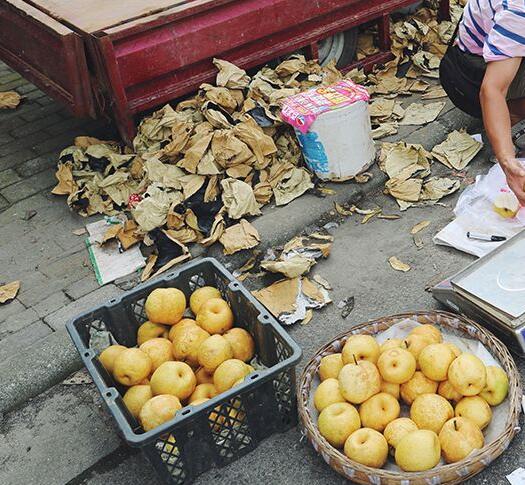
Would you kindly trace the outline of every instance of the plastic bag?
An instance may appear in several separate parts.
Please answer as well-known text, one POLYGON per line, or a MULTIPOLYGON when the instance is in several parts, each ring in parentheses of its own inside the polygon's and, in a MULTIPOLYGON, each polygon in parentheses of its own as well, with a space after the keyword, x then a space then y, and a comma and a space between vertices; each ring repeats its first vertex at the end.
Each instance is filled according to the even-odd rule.
MULTIPOLYGON (((464 190, 459 198, 454 211, 457 216, 462 216, 466 214, 476 219, 480 218, 483 220, 489 219, 494 222, 499 221, 513 225, 525 226, 525 207, 522 207, 515 218, 511 219, 506 219, 500 216, 493 210, 492 206, 497 196, 501 193, 511 191, 507 183, 505 175, 500 165, 496 164, 484 175, 478 175, 474 184, 464 190)), ((520 161, 525 167, 525 159, 520 159, 520 161)))

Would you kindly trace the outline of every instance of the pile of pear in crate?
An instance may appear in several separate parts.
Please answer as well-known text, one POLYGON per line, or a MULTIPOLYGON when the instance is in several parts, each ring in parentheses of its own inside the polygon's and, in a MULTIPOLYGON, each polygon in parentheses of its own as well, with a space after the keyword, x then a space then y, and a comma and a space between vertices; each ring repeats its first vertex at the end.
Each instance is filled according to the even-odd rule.
POLYGON ((170 420, 185 405, 197 406, 239 384, 254 370, 249 364, 255 353, 254 339, 244 328, 234 327, 234 316, 228 303, 222 298, 218 289, 208 286, 197 289, 192 294, 188 303, 195 318, 187 318, 186 298, 183 292, 175 288, 156 288, 148 296, 145 303, 145 310, 148 320, 137 329, 137 347, 129 348, 119 345, 112 345, 99 354, 99 360, 116 381, 127 387, 123 400, 128 410, 138 421, 144 430, 148 431, 170 420))
POLYGON ((492 407, 504 402, 508 392, 509 381, 505 372, 498 366, 486 366, 476 355, 461 352, 453 343, 445 342, 439 329, 431 325, 421 325, 413 330, 403 339, 389 339, 380 345, 371 335, 354 335, 349 337, 340 353, 325 356, 321 360, 318 372, 321 381, 314 393, 314 406, 320 412, 317 423, 320 434, 333 446, 342 450, 347 457, 363 465, 378 468, 385 466, 390 451, 402 471, 426 471, 438 465, 442 457, 447 464, 462 460, 474 450, 484 447, 484 430, 492 420, 492 407))

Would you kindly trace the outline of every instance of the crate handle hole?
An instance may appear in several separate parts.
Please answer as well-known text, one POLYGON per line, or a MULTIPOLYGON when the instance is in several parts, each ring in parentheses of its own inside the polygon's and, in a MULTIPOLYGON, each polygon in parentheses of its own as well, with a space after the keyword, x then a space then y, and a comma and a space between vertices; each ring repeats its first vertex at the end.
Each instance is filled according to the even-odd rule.
POLYGON ((269 316, 265 314, 264 316, 263 314, 263 319, 268 320, 269 318, 269 316))
POLYGON ((109 397, 113 396, 112 395, 110 391, 108 391, 107 393, 106 391, 106 396, 109 397))
POLYGON ((249 379, 254 380, 259 377, 259 374, 254 374, 249 377, 251 378, 249 379))
POLYGON ((113 298, 113 299, 110 300, 110 304, 111 302, 112 304, 116 302, 117 300, 113 298))
POLYGON ((84 355, 86 356, 84 357, 89 357, 90 355, 90 354, 87 350, 84 355))
POLYGON ((191 409, 187 409, 183 411, 182 412, 181 414, 183 415, 186 415, 190 413, 191 411, 191 409))

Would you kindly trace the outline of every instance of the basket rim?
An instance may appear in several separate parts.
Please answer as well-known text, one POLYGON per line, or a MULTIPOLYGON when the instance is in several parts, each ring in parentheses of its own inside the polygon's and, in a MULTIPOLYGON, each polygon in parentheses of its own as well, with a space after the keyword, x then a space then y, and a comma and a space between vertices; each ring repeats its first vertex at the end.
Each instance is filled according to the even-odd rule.
POLYGON ((295 366, 302 357, 302 349, 295 341, 281 326, 270 312, 220 263, 215 258, 208 257, 197 259, 184 264, 159 278, 141 284, 130 290, 124 292, 101 305, 76 315, 66 323, 66 328, 85 366, 93 380, 102 398, 119 428, 126 443, 134 447, 142 447, 153 442, 183 422, 188 422, 241 394, 245 393, 264 382, 271 380, 276 375, 282 373, 295 366), (287 358, 266 369, 257 371, 256 377, 245 381, 198 406, 183 407, 184 412, 177 412, 172 419, 149 431, 137 432, 132 427, 118 403, 118 399, 122 397, 114 386, 107 386, 94 363, 97 354, 84 344, 76 328, 76 324, 104 307, 109 309, 117 307, 123 302, 128 301, 147 290, 163 286, 178 278, 180 274, 202 264, 211 264, 215 270, 221 273, 229 279, 231 283, 235 283, 235 291, 238 291, 251 301, 259 312, 259 317, 262 324, 271 326, 290 348, 292 354, 287 358))
MULTIPOLYGON (((490 455, 493 459, 503 453, 519 429, 519 415, 521 411, 521 403, 522 387, 519 373, 516 365, 506 346, 489 331, 472 320, 464 316, 445 311, 434 310, 408 312, 377 318, 351 327, 350 329, 340 333, 318 349, 305 366, 297 383, 298 411, 301 427, 312 445, 334 471, 341 473, 331 464, 333 460, 342 467, 351 469, 369 476, 375 475, 381 478, 396 481, 411 479, 416 480, 428 480, 441 474, 455 471, 457 478, 461 476, 460 470, 465 468, 468 463, 479 462, 483 465, 474 474, 486 467, 490 462, 484 463, 483 459, 490 455), (505 370, 509 378, 509 390, 507 398, 509 402, 510 409, 505 422, 505 427, 496 439, 485 445, 481 449, 474 451, 466 458, 456 463, 440 465, 429 470, 421 472, 404 472, 368 467, 348 458, 343 452, 330 445, 320 434, 309 409, 308 403, 304 398, 303 391, 310 391, 313 378, 317 372, 320 358, 329 353, 334 353, 332 345, 338 341, 381 323, 389 322, 388 327, 404 319, 418 317, 443 317, 449 320, 455 320, 466 327, 471 326, 494 346, 489 349, 492 355, 505 370), (499 446, 506 443, 506 446, 499 446)), ((473 339, 482 340, 472 335, 468 336, 473 339)), ((433 323, 441 326, 440 322, 433 323)))

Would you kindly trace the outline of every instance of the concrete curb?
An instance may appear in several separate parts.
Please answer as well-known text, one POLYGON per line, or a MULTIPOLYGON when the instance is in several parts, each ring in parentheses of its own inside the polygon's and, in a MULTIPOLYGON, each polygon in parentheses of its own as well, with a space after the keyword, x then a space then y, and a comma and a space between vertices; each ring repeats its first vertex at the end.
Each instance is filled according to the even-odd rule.
MULTIPOLYGON (((22 353, 2 363, 0 367, 0 413, 5 413, 63 380, 71 373, 81 368, 82 363, 65 329, 60 329, 22 353)), ((343 184, 328 184, 337 194, 321 198, 308 194, 283 207, 270 207, 265 210, 263 215, 252 222, 261 235, 261 243, 257 248, 263 251, 271 247, 282 245, 292 237, 308 229, 313 229, 317 223, 337 219, 339 215, 334 212, 334 202, 341 204, 347 203, 355 204, 369 194, 381 189, 386 181, 386 175, 375 166, 372 168, 373 178, 366 184, 359 185, 354 182, 343 184)), ((428 149, 441 142, 449 132, 461 128, 478 131, 481 129, 480 121, 465 115, 456 108, 451 107, 436 121, 420 128, 405 131, 381 141, 398 141, 402 139, 412 143, 419 143, 428 149)), ((191 249, 194 257, 209 256, 216 258, 231 269, 243 264, 249 252, 241 252, 229 257, 224 256, 218 244, 210 248, 195 247, 191 249)), ((74 314, 74 303, 71 305, 74 314)))

